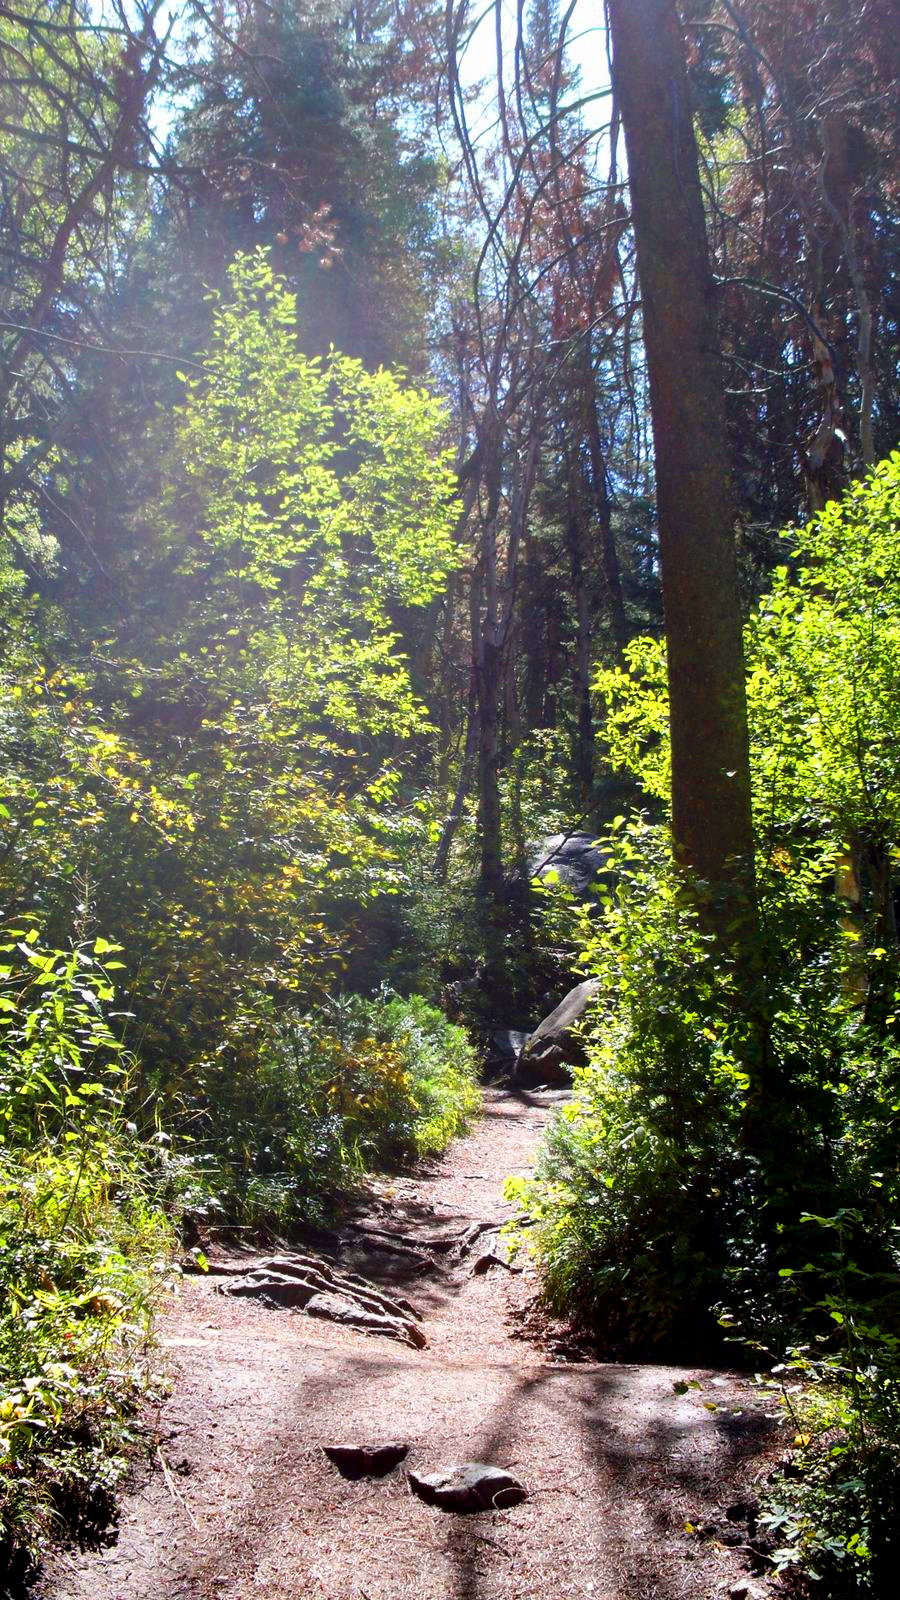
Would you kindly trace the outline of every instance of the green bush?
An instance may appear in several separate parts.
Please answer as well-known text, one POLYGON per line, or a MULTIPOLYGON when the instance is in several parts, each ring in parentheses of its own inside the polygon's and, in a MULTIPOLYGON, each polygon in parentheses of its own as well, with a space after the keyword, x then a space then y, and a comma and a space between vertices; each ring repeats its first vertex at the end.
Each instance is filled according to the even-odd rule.
POLYGON ((110 1516, 112 1491, 126 1469, 125 1453, 132 1438, 130 1420, 151 1382, 147 1359, 151 1309, 171 1251, 170 1230, 160 1214, 146 1199, 132 1158, 108 1144, 98 1155, 57 1157, 46 1149, 18 1161, 5 1154, 0 1165, 0 1458, 0 1555, 38 1555, 50 1537, 64 1532, 84 1537, 102 1528, 110 1516))
POLYGON ((284 1230, 299 1223, 327 1223, 367 1171, 388 1169, 443 1149, 478 1105, 475 1053, 464 1032, 418 995, 405 999, 387 994, 371 1000, 349 993, 308 1014, 279 1013, 266 1001, 245 1012, 201 1074, 206 1123, 179 1180, 182 1202, 199 1211, 213 1199, 219 1216, 244 1225, 267 1224, 284 1230))
POLYGON ((344 998, 307 1016, 278 1015, 269 1001, 245 1008, 202 1071, 203 1106, 186 1106, 181 1136, 139 1128, 125 1117, 138 1096, 128 1083, 136 1068, 113 1027, 115 947, 101 938, 63 950, 46 947, 28 918, 0 946, 0 1556, 11 1569, 38 1557, 51 1537, 67 1532, 89 1540, 107 1520, 133 1435, 131 1420, 151 1380, 147 1358, 154 1296, 166 1273, 174 1239, 166 1212, 205 1207, 221 1219, 254 1224, 328 1220, 363 1174, 443 1149, 478 1104, 475 1054, 464 1033, 419 997, 344 998))
POLYGON ((584 970, 600 980, 599 995, 585 1028, 590 1065, 576 1072, 575 1093, 553 1126, 535 1181, 509 1185, 509 1190, 537 1220, 536 1247, 543 1266, 545 1292, 551 1306, 593 1328, 609 1350, 645 1351, 675 1343, 687 1327, 695 1344, 719 1292, 745 1198, 746 1172, 734 1146, 746 1079, 738 1063, 732 975, 717 961, 667 862, 662 832, 640 822, 607 841, 619 881, 599 923, 585 911, 581 939, 584 970))
POLYGON ((2 948, 0 987, 0 1338, 0 1556, 13 1568, 38 1556, 52 1534, 67 1531, 87 1538, 109 1519, 112 1490, 124 1470, 131 1418, 149 1381, 146 1358, 150 1311, 172 1248, 170 1227, 152 1197, 152 1184, 122 1117, 127 1058, 107 1019, 114 989, 99 957, 112 949, 102 939, 64 951, 44 948, 35 928, 12 930, 2 948))
POLYGON ((417 995, 405 999, 398 997, 374 1002, 368 1010, 369 1023, 376 1039, 382 1039, 399 1051, 409 1082, 409 1096, 413 1113, 406 1147, 421 1156, 441 1152, 464 1127, 479 1105, 476 1054, 464 1030, 448 1022, 442 1013, 417 995))
POLYGON ((552 1128, 536 1180, 511 1184, 509 1190, 538 1223, 529 1233, 543 1267, 545 1295, 553 1308, 587 1326, 608 1353, 714 1357, 721 1327, 738 1332, 741 1360, 768 1350, 797 1448, 767 1501, 765 1521, 778 1540, 777 1564, 820 1576, 828 1596, 880 1595, 896 1553, 894 1532, 900 1493, 900 1414, 897 1403, 900 1297, 897 1292, 898 1052, 892 1030, 896 997, 886 1027, 870 1023, 847 979, 839 908, 827 899, 829 884, 813 846, 760 868, 761 918, 756 967, 735 969, 705 932, 670 858, 665 832, 637 821, 613 834, 618 880, 599 917, 585 908, 553 911, 575 923, 585 970, 600 979, 600 994, 585 1030, 589 1065, 576 1074, 575 1094, 552 1128), (768 1130, 779 1162, 773 1172, 760 1157, 751 1084, 761 1043, 790 1109, 789 1125, 768 1130))
MULTIPOLYGON (((773 1396, 791 1444, 790 1455, 769 1479, 759 1520, 763 1532, 774 1538, 773 1565, 780 1576, 803 1572, 831 1600, 888 1594, 900 1551, 900 1345, 896 1275, 870 1274, 853 1259, 865 1220, 860 1212, 849 1207, 829 1216, 806 1214, 802 1219, 815 1261, 780 1271, 793 1298, 793 1327, 805 1329, 807 1342, 789 1344, 779 1359, 760 1340, 749 1339, 769 1370, 758 1382, 773 1396)), ((728 1327, 734 1319, 726 1312, 720 1320, 728 1327)))
POLYGON ((757 966, 737 969, 703 925, 671 858, 666 831, 638 819, 613 831, 606 843, 618 879, 599 916, 586 907, 573 909, 583 971, 599 980, 599 993, 585 1031, 589 1066, 577 1072, 574 1096, 552 1128, 536 1180, 511 1190, 538 1221, 535 1238, 550 1304, 590 1326, 608 1350, 679 1350, 716 1343, 716 1303, 735 1306, 743 1324, 783 1340, 797 1315, 778 1273, 809 1249, 800 1212, 858 1205, 867 1214, 867 1265, 886 1271, 897 1190, 897 1059, 890 1041, 868 1027, 844 986, 838 911, 822 903, 822 871, 814 852, 789 875, 761 873, 762 907, 757 966), (762 1050, 791 1113, 784 1127, 769 1113, 766 1137, 779 1159, 774 1168, 760 1156, 758 1105, 751 1087, 762 1050))
MULTIPOLYGON (((896 557, 900 456, 897 452, 788 539, 793 555, 751 617, 746 634, 759 919, 737 967, 697 915, 703 889, 673 870, 668 835, 637 821, 619 833, 618 885, 598 919, 579 907, 554 907, 555 926, 572 935, 584 971, 601 980, 596 1014, 587 1031, 589 1066, 578 1075, 574 1099, 553 1129, 536 1182, 512 1188, 538 1222, 533 1232, 551 1305, 589 1325, 608 1350, 697 1352, 714 1339, 715 1320, 738 1331, 743 1355, 767 1349, 797 1446, 764 1514, 780 1541, 776 1564, 817 1576, 828 1596, 881 1595, 896 1564, 900 1429, 896 1400, 900 1330, 897 1259, 900 1189, 900 1072, 897 935, 893 888, 900 816, 897 728, 900 573, 896 557)), ((646 796, 664 805, 669 793, 668 695, 664 646, 647 638, 630 642, 623 665, 599 672, 594 683, 604 702, 603 738, 614 767, 629 772, 646 796)))
POLYGON ((774 1566, 779 1575, 802 1571, 831 1600, 853 1600, 866 1595, 878 1600, 889 1592, 900 1554, 900 1363, 897 1338, 873 1325, 869 1307, 840 1313, 852 1330, 852 1338, 827 1351, 808 1346, 793 1346, 776 1366, 772 1387, 778 1387, 792 1446, 789 1460, 773 1476, 764 1496, 760 1527, 775 1539, 774 1566))

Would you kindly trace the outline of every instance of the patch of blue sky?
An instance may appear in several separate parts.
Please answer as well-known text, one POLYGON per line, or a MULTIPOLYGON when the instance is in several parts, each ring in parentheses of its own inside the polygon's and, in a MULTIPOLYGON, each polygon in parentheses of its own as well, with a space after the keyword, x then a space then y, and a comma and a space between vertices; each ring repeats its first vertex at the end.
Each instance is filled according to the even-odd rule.
MULTIPOLYGON (((475 148, 492 143, 499 125, 500 79, 505 93, 511 96, 516 75, 517 55, 530 8, 519 0, 491 0, 479 5, 477 1, 461 34, 458 59, 460 85, 469 97, 469 136, 475 148)), ((610 89, 607 32, 601 0, 570 0, 570 4, 556 14, 549 29, 555 45, 560 27, 564 27, 566 65, 571 78, 563 103, 583 102, 586 126, 595 126, 594 165, 599 171, 600 157, 607 147, 606 130, 610 89)))

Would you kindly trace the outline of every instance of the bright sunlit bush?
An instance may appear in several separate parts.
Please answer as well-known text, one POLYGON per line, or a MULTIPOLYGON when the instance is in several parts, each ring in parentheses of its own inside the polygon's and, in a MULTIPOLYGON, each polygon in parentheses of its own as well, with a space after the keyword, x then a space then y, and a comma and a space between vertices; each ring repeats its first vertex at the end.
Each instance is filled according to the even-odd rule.
POLYGON ((122 1111, 129 1063, 108 1015, 115 992, 101 956, 113 948, 100 938, 64 951, 46 947, 28 919, 3 941, 0 992, 0 1361, 0 1552, 14 1572, 39 1555, 52 1533, 89 1537, 109 1520, 113 1490, 125 1469, 133 1416, 148 1385, 147 1351, 150 1314, 172 1250, 172 1231, 154 1199, 148 1166, 140 1161, 122 1111))

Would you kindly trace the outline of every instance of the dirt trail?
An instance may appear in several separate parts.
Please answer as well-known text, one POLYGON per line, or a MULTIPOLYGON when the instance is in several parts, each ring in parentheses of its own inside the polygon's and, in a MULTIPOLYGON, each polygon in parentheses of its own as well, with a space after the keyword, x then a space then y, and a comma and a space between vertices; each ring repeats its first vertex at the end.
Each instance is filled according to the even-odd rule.
MULTIPOLYGON (((161 1333, 174 1380, 155 1433, 166 1469, 150 1472, 124 1503, 116 1542, 105 1551, 58 1560, 40 1591, 47 1600, 251 1600, 538 1600, 706 1600, 748 1579, 741 1530, 721 1518, 752 1478, 769 1432, 752 1389, 735 1376, 662 1367, 566 1363, 521 1335, 535 1280, 499 1267, 472 1277, 464 1265, 403 1284, 424 1315, 429 1347, 416 1353, 391 1342, 217 1293, 214 1280, 189 1278, 161 1316, 161 1333), (409 1493, 402 1467, 383 1480, 344 1481, 322 1454, 323 1443, 408 1440, 411 1464, 426 1472, 456 1461, 482 1460, 513 1469, 531 1491, 527 1502, 507 1510, 461 1518, 426 1506, 409 1493), (686 1535, 684 1523, 719 1518, 722 1540, 686 1535), (677 1394, 674 1383, 696 1377, 704 1387, 677 1394)), ((424 1238, 452 1221, 503 1219, 502 1178, 527 1169, 553 1108, 549 1099, 487 1091, 483 1119, 428 1172, 380 1187, 371 1207, 374 1220, 424 1238)))

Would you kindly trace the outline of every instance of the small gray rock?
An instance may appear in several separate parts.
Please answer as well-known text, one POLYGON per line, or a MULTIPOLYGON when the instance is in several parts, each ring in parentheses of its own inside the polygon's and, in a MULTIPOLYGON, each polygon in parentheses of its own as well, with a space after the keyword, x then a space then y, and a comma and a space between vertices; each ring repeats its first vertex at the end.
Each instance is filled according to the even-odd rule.
POLYGON ((468 1513, 503 1509, 520 1503, 528 1497, 526 1489, 512 1474, 505 1470, 485 1463, 469 1462, 443 1468, 434 1473, 421 1475, 409 1470, 408 1479, 412 1491, 427 1504, 449 1511, 468 1513))
POLYGON ((324 1453, 345 1478, 356 1480, 366 1477, 383 1477, 407 1457, 410 1448, 407 1443, 391 1442, 359 1444, 343 1443, 323 1446, 324 1453))

